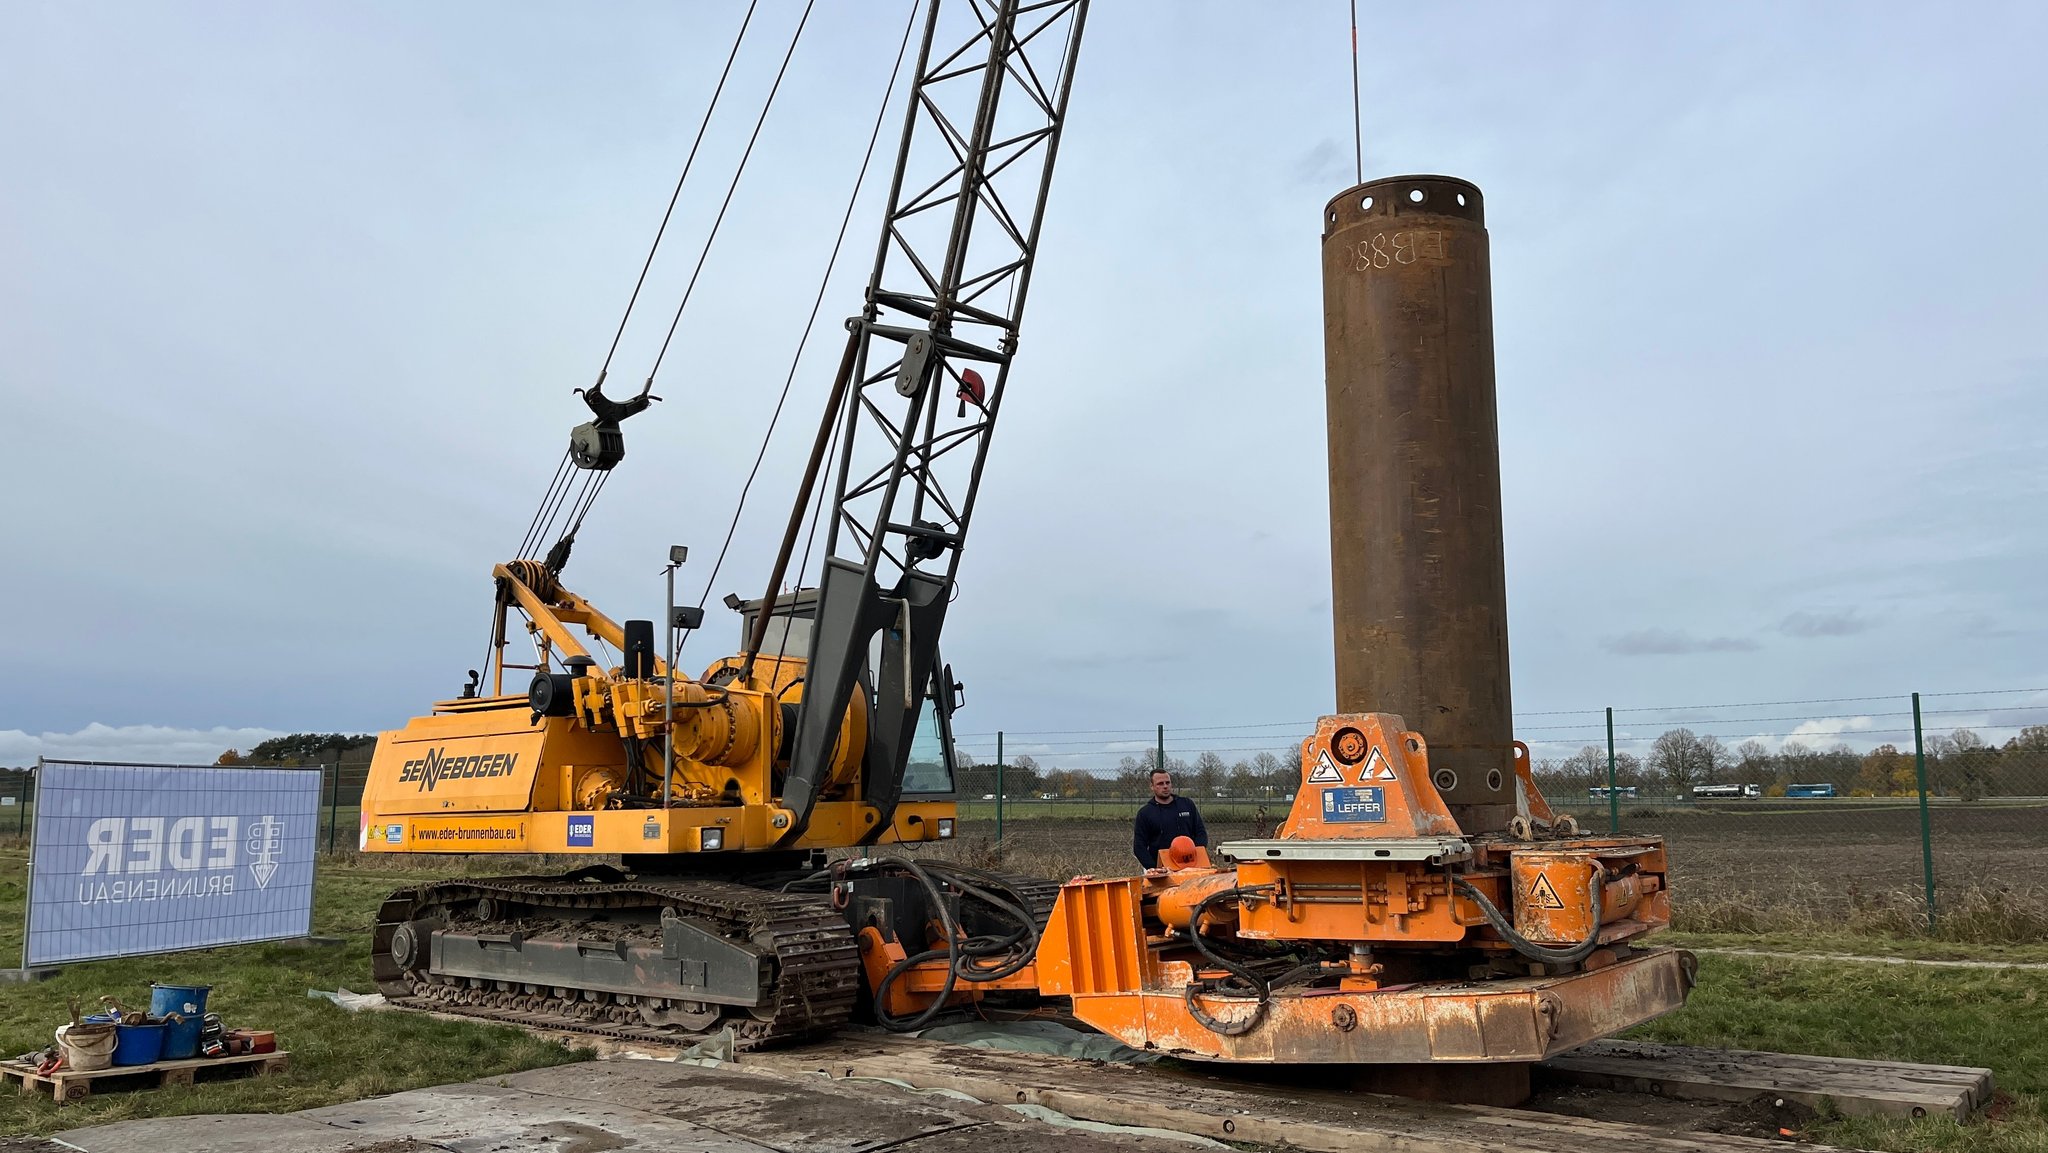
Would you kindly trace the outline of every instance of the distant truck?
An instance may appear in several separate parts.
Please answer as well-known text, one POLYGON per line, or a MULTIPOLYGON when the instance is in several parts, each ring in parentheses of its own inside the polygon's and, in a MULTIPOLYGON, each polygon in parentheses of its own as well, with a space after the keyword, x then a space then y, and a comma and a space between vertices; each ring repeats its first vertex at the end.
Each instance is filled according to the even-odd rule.
POLYGON ((1837 796, 1836 787, 1830 783, 1820 783, 1818 784, 1792 784, 1787 786, 1785 793, 1786 798, 1831 798, 1837 796))
POLYGON ((1697 799, 1746 798, 1761 798, 1763 788, 1758 784, 1705 784, 1696 786, 1692 789, 1692 798, 1697 799))

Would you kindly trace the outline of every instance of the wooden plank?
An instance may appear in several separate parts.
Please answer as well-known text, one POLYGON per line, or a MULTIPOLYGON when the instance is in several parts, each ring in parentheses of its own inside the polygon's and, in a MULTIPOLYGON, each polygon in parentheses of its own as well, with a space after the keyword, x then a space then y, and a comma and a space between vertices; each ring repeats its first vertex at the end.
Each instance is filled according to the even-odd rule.
POLYGON ((288 1051, 227 1057, 185 1059, 86 1071, 62 1069, 50 1074, 36 1073, 34 1065, 14 1060, 0 1061, 0 1083, 15 1082, 23 1096, 46 1091, 59 1105, 82 1099, 95 1092, 128 1091, 247 1075, 265 1076, 288 1068, 288 1051))
POLYGON ((997 1103, 1037 1104, 1083 1120, 1157 1127, 1234 1142, 1293 1147, 1319 1153, 1491 1153, 1506 1147, 1536 1153, 1756 1153, 1787 1148, 1787 1142, 1711 1133, 1692 1133, 1507 1109, 1423 1102, 1368 1094, 1296 1088, 1227 1086, 1136 1067, 976 1049, 884 1035, 833 1038, 804 1048, 745 1053, 739 1064, 788 1073, 818 1072, 831 1077, 888 1079, 927 1089, 950 1089, 997 1103))
POLYGON ((1963 1121, 1989 1103, 1994 1088, 1990 1069, 1916 1064, 1607 1041, 1589 1045, 1546 1061, 1541 1067, 1556 1077, 1578 1084, 1678 1098, 1742 1101, 1767 1092, 1818 1109, 1826 1102, 1843 1114, 1918 1117, 1947 1114, 1963 1121))

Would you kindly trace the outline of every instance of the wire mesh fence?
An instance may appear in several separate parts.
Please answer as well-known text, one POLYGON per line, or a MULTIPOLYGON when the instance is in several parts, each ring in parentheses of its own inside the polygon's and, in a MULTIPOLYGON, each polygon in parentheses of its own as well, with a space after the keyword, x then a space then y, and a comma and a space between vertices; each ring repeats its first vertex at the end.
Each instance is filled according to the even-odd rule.
MULTIPOLYGON (((1517 717, 1517 734, 1530 748, 1535 779, 1551 804, 1589 831, 1662 835, 1669 844, 1679 926, 1699 931, 1928 933, 1962 941, 2022 941, 2048 939, 2048 884, 2038 863, 2048 851, 2048 688, 1955 693, 1543 711, 1517 717)), ((1176 791, 1197 800, 1215 841, 1269 834, 1287 814, 1301 777, 1299 742, 1315 725, 1305 717, 1281 722, 957 733, 957 790, 963 839, 1001 848, 1007 860, 1054 875, 1132 868, 1129 824, 1147 797, 1149 770, 1161 763, 1173 773, 1176 791)), ((373 740, 309 736, 286 755, 236 759, 249 767, 318 767, 322 773, 318 849, 334 854, 356 851, 373 740)), ((0 838, 26 838, 34 822, 35 774, 0 771, 0 838)))
MULTIPOLYGON (((315 850, 324 853, 344 852, 356 850, 361 798, 366 787, 373 745, 367 743, 327 759, 275 758, 241 759, 217 767, 317 769, 321 774, 319 817, 315 837, 315 850)), ((0 772, 0 839, 12 838, 26 842, 34 824, 38 780, 33 769, 23 768, 0 772)))
MULTIPOLYGON (((1696 931, 1925 934, 1970 941, 2024 941, 2048 938, 2048 888, 2038 864, 2048 847, 2048 689, 2015 690, 1537 712, 1517 717, 1517 734, 1530 748, 1535 780, 1551 804, 1589 831, 1663 835, 1668 842, 1679 926, 1696 931)), ((968 833, 1000 838, 1005 852, 1050 853, 1083 868, 1108 869, 1128 856, 1128 823, 1146 799, 1149 771, 1162 763, 1174 776, 1176 791, 1201 805, 1215 840, 1266 833, 1285 817, 1301 775, 1298 741, 1313 730, 1313 717, 1295 722, 961 734, 960 796, 968 833)))

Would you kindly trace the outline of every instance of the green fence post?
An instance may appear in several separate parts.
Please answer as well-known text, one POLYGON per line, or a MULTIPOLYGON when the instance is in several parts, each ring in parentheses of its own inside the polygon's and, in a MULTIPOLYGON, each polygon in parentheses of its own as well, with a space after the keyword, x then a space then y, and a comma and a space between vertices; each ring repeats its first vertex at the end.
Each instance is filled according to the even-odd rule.
POLYGON ((339 753, 336 755, 333 771, 333 776, 330 788, 330 808, 327 834, 327 851, 330 855, 335 852, 335 837, 338 824, 338 800, 340 788, 341 768, 339 753))
POLYGON ((1923 855, 1923 863, 1928 929, 1933 932, 1936 926, 1935 870, 1932 853, 1928 779, 1925 759, 1920 694, 1914 691, 1912 701, 1915 744, 1915 759, 1923 855))
POLYGON ((20 795, 16 801, 19 809, 18 818, 18 835, 26 835, 27 814, 30 792, 31 773, 24 769, 21 775, 20 795))
POLYGON ((1606 727, 1608 754, 1610 817, 1610 834, 1619 833, 1619 801, 1613 716, 1613 708, 1606 707, 1606 727))
POLYGON ((1004 733, 998 730, 996 746, 996 773, 995 782, 996 804, 996 841, 999 853, 1003 837, 1004 811, 1004 733))
POLYGON ((1161 771, 1166 770, 1167 765, 1164 744, 1164 727, 1161 723, 1157 729, 1157 742, 1156 749, 1157 753, 1156 768, 1161 771))

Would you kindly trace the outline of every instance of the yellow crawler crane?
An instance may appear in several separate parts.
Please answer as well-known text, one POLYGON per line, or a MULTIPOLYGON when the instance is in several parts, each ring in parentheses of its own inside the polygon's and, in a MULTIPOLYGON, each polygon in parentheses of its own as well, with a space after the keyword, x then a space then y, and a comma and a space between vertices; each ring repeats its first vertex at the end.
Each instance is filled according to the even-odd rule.
MULTIPOLYGON (((862 979, 853 926, 831 895, 792 887, 818 871, 827 850, 947 838, 953 830, 948 719, 959 693, 939 658, 939 642, 985 459, 1010 376, 1087 8, 1086 1, 963 3, 926 3, 876 261, 845 345, 763 598, 742 604, 744 646, 694 679, 672 670, 674 643, 657 655, 653 620, 614 620, 560 583, 575 535, 606 473, 625 457, 622 424, 652 404, 651 383, 624 401, 604 395, 604 372, 582 396, 594 419, 578 427, 518 558, 495 567, 496 609, 488 693, 474 671, 462 696, 380 738, 363 799, 361 844, 365 852, 588 855, 593 864, 559 877, 512 876, 432 882, 394 893, 380 911, 372 968, 382 991, 400 1003, 636 1036, 731 1027, 743 1045, 834 1027, 853 1012, 862 979), (817 587, 781 591, 813 502, 827 525, 817 587), (537 653, 530 665, 507 660, 522 620, 537 653), (511 668, 532 674, 523 696, 504 684, 511 668), (564 508, 567 528, 546 545, 564 508)), ((1042 918, 1053 886, 984 877, 1042 918)), ((671 607, 667 631, 701 628, 702 612, 671 607)), ((905 882, 881 877, 862 889, 887 897, 905 882)))

